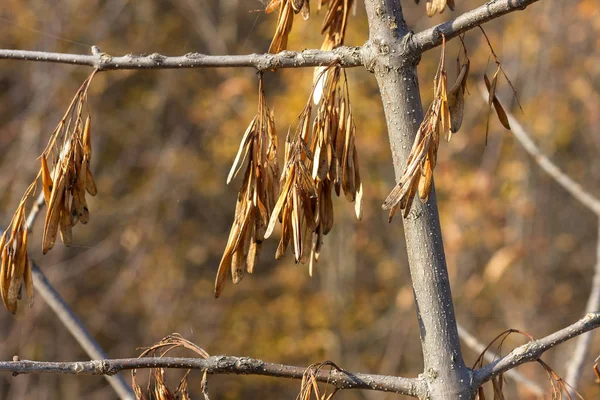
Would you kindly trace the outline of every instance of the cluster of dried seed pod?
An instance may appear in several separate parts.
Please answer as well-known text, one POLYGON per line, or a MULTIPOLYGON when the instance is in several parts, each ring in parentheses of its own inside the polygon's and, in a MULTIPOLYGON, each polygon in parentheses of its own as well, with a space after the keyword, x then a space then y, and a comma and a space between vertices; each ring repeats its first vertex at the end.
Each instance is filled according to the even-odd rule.
POLYGON ((294 15, 301 12, 304 19, 308 19, 310 14, 310 9, 309 0, 271 0, 266 7, 266 13, 270 13, 276 10, 279 10, 278 20, 275 33, 268 51, 270 53, 277 53, 287 48, 288 36, 292 28, 294 15))
MULTIPOLYGON (((25 199, 23 199, 20 204, 10 224, 9 229, 5 230, 0 239, 1 258, 0 275, 0 295, 5 306, 13 315, 17 309, 17 302, 21 297, 21 290, 22 284, 25 284, 26 292, 31 305, 33 301, 33 288, 31 266, 27 253, 28 233, 25 212, 25 199)), ((28 193, 32 191, 34 184, 28 189, 28 193)))
MULTIPOLYGON (((144 400, 148 399, 163 400, 191 400, 188 390, 188 382, 187 380, 191 370, 187 370, 174 392, 166 384, 166 374, 164 368, 151 368, 146 393, 136 380, 137 372, 136 368, 132 370, 132 387, 136 400, 144 400)), ((174 333, 167 336, 157 343, 147 348, 140 354, 139 358, 144 357, 156 357, 158 358, 166 356, 171 350, 184 348, 192 351, 203 360, 210 356, 206 351, 177 333, 174 333)), ((203 393, 207 396, 207 373, 204 371, 201 387, 203 393)))
MULTIPOLYGON (((321 32, 325 37, 321 47, 322 50, 331 50, 342 45, 344 41, 350 10, 353 4, 357 4, 352 0, 320 0, 318 6, 318 10, 328 2, 329 6, 322 25, 321 32)), ((323 72, 326 67, 316 67, 314 75, 315 88, 313 92, 313 97, 315 104, 319 104, 324 88, 324 83, 327 77, 323 72)))
POLYGON ((342 45, 344 41, 350 10, 354 4, 354 0, 319 0, 318 9, 319 9, 328 3, 328 8, 323 21, 321 32, 325 37, 321 50, 331 50, 342 45))
POLYGON ((86 225, 89 220, 89 211, 86 200, 86 192, 93 196, 98 192, 90 168, 90 163, 92 154, 91 141, 91 118, 88 113, 84 123, 81 116, 82 103, 74 119, 72 131, 64 133, 65 139, 57 159, 54 163, 52 174, 48 166, 48 160, 44 154, 41 158, 41 169, 43 193, 47 208, 43 233, 42 250, 45 255, 54 245, 59 230, 63 244, 68 247, 72 244, 72 227, 79 222, 86 225))
POLYGON ((238 174, 248 157, 248 162, 237 201, 234 221, 226 247, 218 271, 215 286, 215 297, 219 297, 223 289, 229 270, 231 270, 232 279, 234 283, 238 283, 242 278, 245 271, 252 273, 257 262, 267 226, 279 192, 278 181, 279 172, 277 162, 277 135, 272 111, 268 108, 263 88, 262 73, 259 79, 259 91, 258 112, 251 122, 243 136, 238 152, 228 177, 227 184, 238 174))
POLYGON ((272 112, 267 107, 262 84, 262 74, 260 78, 258 115, 253 119, 244 135, 237 155, 228 178, 228 182, 236 176, 241 169, 246 158, 248 162, 243 184, 238 196, 234 222, 217 274, 215 286, 215 297, 220 296, 230 269, 234 284, 241 280, 245 271, 252 272, 257 261, 262 241, 271 235, 278 221, 282 224, 281 238, 275 254, 276 259, 283 257, 291 241, 296 262, 309 263, 309 271, 312 276, 313 264, 318 260, 324 236, 332 229, 334 217, 332 194, 333 190, 339 196, 342 190, 349 201, 354 202, 357 219, 362 217, 362 187, 355 144, 356 128, 349 100, 347 80, 344 69, 337 63, 329 66, 323 71, 325 91, 318 104, 315 119, 310 121, 313 108, 312 95, 300 115, 294 132, 289 131, 286 139, 284 169, 277 183, 277 140, 272 112))
POLYGON ((85 193, 95 195, 97 191, 95 183, 89 167, 92 153, 90 132, 92 119, 87 111, 87 92, 96 70, 92 74, 86 79, 74 97, 65 114, 51 135, 49 142, 41 156, 41 167, 36 177, 23 196, 10 224, 10 229, 4 232, 0 241, 0 249, 2 260, 0 267, 0 292, 6 308, 12 313, 16 313, 17 305, 23 282, 31 304, 33 297, 33 289, 31 277, 31 267, 27 254, 28 232, 29 228, 26 216, 26 205, 31 196, 35 194, 38 181, 41 177, 44 201, 48 207, 44 225, 42 249, 45 255, 53 246, 59 230, 65 247, 72 244, 72 227, 78 222, 87 223, 89 219, 89 211, 86 204, 85 193), (49 158, 53 158, 52 169, 49 165, 49 158))
POLYGON ((419 127, 408 158, 407 165, 398 183, 387 197, 382 207, 385 210, 390 210, 389 216, 390 222, 399 206, 404 212, 404 218, 408 215, 414 198, 417 193, 423 202, 427 201, 432 187, 433 173, 436 164, 439 142, 442 135, 449 141, 453 133, 457 132, 462 123, 464 96, 470 63, 465 51, 463 64, 459 66, 459 74, 456 81, 450 91, 447 90, 447 74, 445 68, 445 39, 442 46, 442 53, 434 81, 434 99, 426 112, 423 120, 419 127))
POLYGON ((294 138, 288 133, 286 143, 285 166, 280 183, 282 188, 277 204, 273 212, 265 237, 270 235, 278 218, 282 225, 282 235, 276 254, 277 259, 284 255, 290 240, 293 240, 293 250, 296 262, 309 263, 309 271, 312 275, 313 265, 318 260, 324 236, 332 229, 334 216, 332 197, 333 189, 339 196, 341 189, 349 201, 354 202, 357 218, 362 218, 362 186, 355 143, 356 129, 351 109, 345 72, 337 63, 328 67, 323 73, 326 77, 323 95, 317 105, 317 114, 311 128, 312 96, 300 116, 294 138))

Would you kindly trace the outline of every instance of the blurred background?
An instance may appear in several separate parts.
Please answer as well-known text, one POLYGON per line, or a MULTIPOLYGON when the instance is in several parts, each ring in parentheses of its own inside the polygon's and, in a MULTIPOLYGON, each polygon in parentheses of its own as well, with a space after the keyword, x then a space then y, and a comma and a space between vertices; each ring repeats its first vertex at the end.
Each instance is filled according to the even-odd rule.
MULTIPOLYGON (((265 243, 256 272, 235 286, 229 281, 221 298, 213 299, 213 282, 233 218, 239 180, 224 184, 242 135, 257 109, 257 79, 254 69, 141 70, 99 73, 90 87, 89 101, 93 120, 94 170, 99 194, 89 200, 91 223, 74 228, 74 245, 69 249, 58 243, 46 257, 41 254, 41 220, 36 225, 29 253, 112 358, 134 357, 145 347, 176 331, 214 355, 240 355, 300 366, 328 359, 348 370, 413 377, 422 371, 419 336, 400 217, 390 224, 380 206, 394 184, 391 156, 376 81, 362 68, 349 69, 350 94, 357 125, 357 142, 365 193, 363 221, 355 221, 352 203, 335 198, 335 220, 313 278, 289 254, 278 263, 273 259, 280 231, 265 243)), ((509 327, 542 337, 582 317, 596 260, 598 222, 594 215, 549 178, 492 115, 488 144, 484 143, 487 109, 478 91, 484 72, 494 73, 483 34, 473 29, 465 39, 472 62, 464 125, 450 143, 441 143, 435 175, 444 241, 458 321, 484 344, 509 327)), ((545 0, 485 25, 492 44, 521 99, 524 113, 520 112, 505 81, 500 79, 498 92, 544 152, 591 193, 600 197, 600 4, 595 0, 545 0)), ((125 0, 61 0, 57 2, 4 0, 0 12, 0 47, 88 54, 93 44, 108 54, 153 53, 180 55, 189 52, 241 54, 266 52, 275 27, 276 14, 264 15, 264 4, 257 0, 167 0, 144 2, 125 0)), ((29 62, 0 61, 0 224, 7 226, 20 198, 39 168, 37 157, 90 68, 29 62)), ((38 295, 33 309, 23 300, 15 317, 0 309, 0 359, 81 360, 88 358, 38 295)), ((12 376, 0 374, 0 399, 112 399, 116 396, 103 378, 49 375, 12 376)), ((265 74, 267 101, 275 113, 280 142, 309 97, 313 69, 297 69, 265 74)), ((238 376, 210 376, 210 399, 296 398, 300 381, 238 376)), ((483 0, 458 0, 456 10, 426 18, 425 5, 403 0, 406 19, 412 30, 419 31, 483 4, 483 0)), ((297 16, 288 47, 293 50, 321 47, 320 24, 324 13, 314 12, 307 23, 297 16)), ((432 97, 432 85, 440 49, 426 52, 419 67, 421 94, 426 108, 432 97)), ((350 20, 346 45, 361 45, 369 38, 364 7, 361 1, 350 20)), ((588 399, 600 397, 591 366, 600 349, 597 333, 585 365, 580 391, 588 399)), ((544 360, 564 377, 573 342, 545 354, 544 360)), ((544 371, 537 364, 520 367, 519 372, 550 390, 544 371)), ((336 399, 387 399, 402 396, 345 390, 336 399)), ((530 390, 509 380, 507 398, 535 398, 530 390)), ((457 40, 448 44, 449 81, 454 81, 457 40)), ((201 372, 192 372, 189 383, 193 398, 200 398, 201 372)), ((463 345, 469 366, 479 354, 463 345)), ((524 341, 515 337, 504 344, 503 352, 524 341)), ((175 387, 181 371, 167 372, 175 387)))

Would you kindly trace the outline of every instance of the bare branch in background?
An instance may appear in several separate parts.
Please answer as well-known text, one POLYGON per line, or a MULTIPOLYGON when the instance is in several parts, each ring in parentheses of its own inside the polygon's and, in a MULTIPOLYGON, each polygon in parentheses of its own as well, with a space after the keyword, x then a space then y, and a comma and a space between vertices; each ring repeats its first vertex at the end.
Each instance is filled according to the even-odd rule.
POLYGON ((571 325, 541 339, 532 341, 516 348, 507 355, 490 364, 487 365, 480 369, 473 372, 473 382, 472 387, 477 388, 494 377, 506 372, 522 364, 538 360, 544 352, 572 338, 580 335, 584 333, 600 327, 600 313, 588 313, 585 317, 571 325))
MULTIPOLYGON (((205 359, 199 358, 176 358, 166 357, 158 358, 152 357, 108 360, 108 359, 77 362, 41 362, 25 360, 0 362, 0 371, 10 371, 15 375, 31 373, 43 373, 89 375, 112 375, 123 370, 154 368, 194 369, 205 371, 209 374, 225 374, 258 375, 301 380, 306 368, 265 362, 261 360, 246 357, 224 356, 213 356, 205 359)), ((365 389, 397 393, 415 397, 423 390, 422 382, 415 378, 405 378, 389 376, 355 373, 335 369, 330 372, 322 371, 316 375, 317 381, 327 383, 339 389, 365 389)))
MULTIPOLYGON (((528 133, 523 127, 515 118, 513 114, 507 112, 507 116, 511 127, 511 131, 514 136, 523 147, 533 158, 538 165, 570 194, 577 200, 598 216, 600 217, 600 200, 583 188, 583 186, 576 182, 553 163, 535 144, 528 133)), ((578 340, 567 368, 566 382, 571 386, 571 395, 574 395, 579 379, 580 379, 585 359, 591 344, 592 332, 588 332, 580 336, 578 340)), ((591 291, 586 306, 585 313, 593 313, 600 310, 600 223, 599 226, 597 252, 597 257, 591 291)), ((487 98, 482 89, 480 92, 483 98, 487 98)))
MULTIPOLYGON (((484 353, 484 359, 489 362, 493 362, 501 357, 490 350, 485 351, 487 346, 481 342, 461 325, 457 324, 459 335, 463 343, 469 348, 479 354, 484 353)), ((511 370, 506 373, 506 376, 514 380, 514 381, 527 387, 531 392, 540 397, 544 395, 545 390, 535 382, 527 378, 515 370, 511 370)), ((586 336, 585 334, 580 337, 586 336)))
MULTIPOLYGON (((31 260, 33 284, 37 292, 53 311, 57 316, 65 327, 77 341, 88 355, 93 359, 104 359, 108 358, 102 347, 98 344, 82 322, 74 313, 51 284, 36 263, 31 260)), ((121 400, 127 400, 134 399, 133 392, 129 386, 120 375, 110 376, 106 374, 106 378, 121 400)), ((33 206, 27 218, 27 227, 30 231, 35 221, 41 210, 45 205, 43 193, 40 193, 33 206)))
MULTIPOLYGON (((581 376, 585 360, 590 348, 593 332, 589 332, 580 336, 576 343, 574 351, 567 368, 566 380, 571 387, 571 395, 573 395, 581 376)), ((599 225, 597 244, 597 257, 591 291, 587 301, 586 310, 587 313, 595 312, 600 310, 600 223, 599 225)))
MULTIPOLYGON (((530 136, 519 122, 515 118, 511 113, 507 112, 507 116, 511 127, 510 131, 523 147, 533 158, 538 165, 570 194, 581 203, 593 212, 600 217, 600 200, 588 192, 583 186, 576 182, 557 167, 540 149, 533 141, 530 136)), ((483 99, 487 101, 487 95, 481 90, 480 92, 483 99)))

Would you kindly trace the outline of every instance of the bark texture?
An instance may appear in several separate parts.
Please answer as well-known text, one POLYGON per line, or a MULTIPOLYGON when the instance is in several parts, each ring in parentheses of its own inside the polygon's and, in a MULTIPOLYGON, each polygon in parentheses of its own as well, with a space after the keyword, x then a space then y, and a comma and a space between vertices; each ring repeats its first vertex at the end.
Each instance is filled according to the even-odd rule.
MULTIPOLYGON (((465 365, 461 350, 454 312, 442 240, 435 190, 434 188, 426 204, 416 199, 407 218, 403 219, 407 250, 420 330, 424 363, 424 371, 420 378, 425 382, 426 392, 421 398, 436 400, 472 399, 475 395, 470 386, 471 372, 465 365)), ((415 135, 423 118, 423 114, 416 68, 420 58, 419 53, 410 50, 408 43, 412 35, 409 31, 403 18, 400 0, 365 0, 370 30, 370 38, 363 52, 363 59, 368 70, 374 73, 380 89, 390 141, 396 178, 400 178, 405 167, 415 135)))

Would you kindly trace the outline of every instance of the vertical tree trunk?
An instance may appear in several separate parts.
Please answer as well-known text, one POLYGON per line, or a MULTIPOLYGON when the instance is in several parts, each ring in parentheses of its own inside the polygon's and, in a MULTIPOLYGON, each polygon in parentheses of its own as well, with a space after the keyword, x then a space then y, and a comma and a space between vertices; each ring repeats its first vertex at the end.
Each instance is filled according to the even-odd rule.
MULTIPOLYGON (((414 202, 407 218, 403 219, 411 275, 419 322, 424 362, 423 378, 427 383, 427 399, 436 400, 472 399, 475 395, 470 390, 471 371, 466 367, 462 356, 454 312, 441 234, 435 190, 434 188, 427 203, 423 204, 418 200, 414 202)), ((423 117, 416 67, 421 55, 408 52, 405 43, 411 35, 403 18, 400 0, 365 0, 370 32, 370 39, 364 52, 365 66, 375 74, 381 92, 397 181, 401 177, 415 136, 423 117)))

